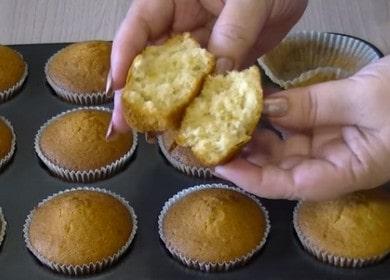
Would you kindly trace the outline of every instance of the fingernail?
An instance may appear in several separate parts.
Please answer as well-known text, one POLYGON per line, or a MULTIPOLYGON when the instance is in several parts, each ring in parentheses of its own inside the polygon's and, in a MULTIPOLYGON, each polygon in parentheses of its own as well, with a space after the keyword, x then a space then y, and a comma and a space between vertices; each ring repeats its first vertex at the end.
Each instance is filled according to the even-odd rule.
POLYGON ((225 57, 220 57, 222 58, 218 58, 216 64, 216 71, 214 71, 218 74, 223 74, 229 71, 233 70, 234 66, 234 63, 232 59, 225 57))
POLYGON ((106 89, 105 91, 106 95, 111 95, 113 90, 112 87, 112 82, 111 69, 110 69, 107 76, 106 83, 106 89))
POLYGON ((108 141, 112 139, 115 134, 115 131, 113 125, 111 120, 107 130, 106 137, 106 141, 108 141))
POLYGON ((264 106, 263 113, 271 117, 281 117, 287 114, 288 108, 288 101, 286 97, 269 97, 264 100, 264 106))

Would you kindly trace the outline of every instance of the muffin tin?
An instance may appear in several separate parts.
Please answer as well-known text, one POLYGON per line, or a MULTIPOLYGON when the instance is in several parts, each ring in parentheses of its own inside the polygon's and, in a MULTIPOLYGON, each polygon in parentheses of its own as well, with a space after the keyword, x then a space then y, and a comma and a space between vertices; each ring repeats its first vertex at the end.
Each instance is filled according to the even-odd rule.
MULTIPOLYGON (((216 273, 204 273, 185 267, 170 256, 159 238, 157 220, 162 207, 169 198, 182 189, 203 183, 223 182, 218 179, 203 180, 183 174, 170 165, 159 151, 158 146, 147 144, 141 136, 139 144, 133 158, 123 171, 109 179, 88 184, 86 186, 105 188, 114 192, 125 198, 134 208, 138 217, 138 229, 137 234, 129 250, 116 265, 98 274, 89 276, 88 279, 228 279, 252 279, 256 277, 263 279, 389 279, 390 269, 390 257, 380 263, 363 269, 341 269, 320 263, 303 249, 295 235, 292 224, 292 216, 295 203, 290 201, 259 199, 269 212, 272 229, 264 248, 245 266, 228 272, 216 273)), ((0 105, 0 113, 12 122, 17 136, 17 149, 13 160, 0 174, 0 204, 8 224, 5 240, 0 248, 0 279, 5 280, 29 279, 33 280, 58 279, 69 279, 69 277, 53 272, 38 262, 26 247, 23 238, 23 224, 28 213, 44 198, 61 190, 86 185, 66 182, 52 176, 46 168, 39 160, 34 151, 34 137, 40 126, 50 118, 64 111, 79 107, 64 102, 55 96, 49 85, 45 82, 44 65, 49 57, 64 46, 64 44, 46 44, 44 45, 22 45, 13 47, 22 53, 29 66, 29 75, 21 92, 9 101, 0 105)))

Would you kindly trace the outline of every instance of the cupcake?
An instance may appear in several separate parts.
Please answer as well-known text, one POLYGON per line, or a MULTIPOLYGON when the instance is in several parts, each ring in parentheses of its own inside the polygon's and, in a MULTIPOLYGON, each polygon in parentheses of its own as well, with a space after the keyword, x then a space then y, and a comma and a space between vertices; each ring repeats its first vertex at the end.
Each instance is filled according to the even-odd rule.
POLYGON ((159 231, 160 237, 171 254, 189 267, 205 271, 227 270, 235 266, 245 264, 264 244, 270 228, 267 212, 256 198, 238 189, 219 184, 197 186, 181 191, 166 202, 159 217, 159 231))
POLYGON ((5 118, 1 116, 0 117, 0 140, 1 138, 0 145, 0 170, 4 168, 11 159, 15 151, 16 141, 16 137, 12 126, 9 121, 5 118))
POLYGON ((344 35, 312 31, 310 32, 300 32, 289 35, 284 41, 271 51, 259 59, 259 63, 267 76, 275 83, 286 89, 290 88, 306 86, 317 83, 349 77, 366 65, 379 59, 380 55, 377 50, 365 42, 356 38, 349 37, 344 35))
POLYGON ((27 248, 44 264, 56 271, 73 275, 79 275, 93 273, 113 264, 127 250, 133 239, 137 228, 137 219, 132 208, 127 201, 115 194, 103 189, 93 188, 78 188, 60 192, 40 202, 36 208, 31 211, 26 220, 24 227, 24 237, 27 248))
POLYGON ((1 246, 5 236, 6 228, 7 224, 2 211, 2 209, 0 206, 0 248, 1 246))
POLYGON ((68 46, 58 52, 50 58, 45 67, 45 72, 48 83, 61 98, 71 103, 86 105, 93 105, 105 103, 111 101, 113 97, 113 94, 108 95, 105 93, 106 81, 110 66, 111 43, 103 41, 90 41, 86 42, 75 43, 68 46))
POLYGON ((186 174, 202 178, 209 178, 213 177, 211 169, 204 166, 196 158, 193 154, 190 148, 183 147, 176 144, 174 140, 174 132, 168 131, 158 137, 158 142, 161 152, 171 165, 180 171, 186 174))
POLYGON ((107 178, 120 170, 130 158, 134 152, 137 144, 137 137, 136 132, 118 135, 115 138, 108 141, 104 138, 111 118, 111 110, 99 107, 88 107, 86 108, 80 108, 65 112, 56 116, 44 124, 38 132, 35 139, 35 150, 39 157, 49 169, 53 173, 66 180, 78 182, 87 182, 107 178))
POLYGON ((342 267, 359 267, 379 261, 387 255, 390 251, 390 192, 378 189, 351 194, 335 200, 324 202, 299 202, 294 211, 294 225, 297 235, 303 246, 307 250, 318 259, 326 263, 342 267))
POLYGON ((11 98, 21 87, 27 76, 28 68, 21 54, 14 50, 8 47, 0 45, 0 103, 4 102, 11 98))

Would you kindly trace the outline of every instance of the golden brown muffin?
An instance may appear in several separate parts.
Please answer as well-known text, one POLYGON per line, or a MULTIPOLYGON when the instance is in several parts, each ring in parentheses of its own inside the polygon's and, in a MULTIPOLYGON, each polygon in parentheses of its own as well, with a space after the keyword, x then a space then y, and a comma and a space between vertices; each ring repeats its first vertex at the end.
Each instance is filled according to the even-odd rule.
POLYGON ((66 47, 52 57, 47 66, 47 74, 52 81, 59 87, 65 90, 78 94, 83 94, 99 92, 104 92, 110 63, 111 43, 103 41, 89 41, 72 44, 66 47))
POLYGON ((179 127, 182 116, 185 109, 188 105, 199 93, 200 88, 205 77, 214 70, 215 58, 206 50, 201 48, 198 42, 192 38, 189 33, 185 33, 176 35, 170 38, 161 45, 155 46, 147 46, 134 60, 128 72, 127 80, 121 96, 123 106, 123 114, 128 124, 140 132, 159 132, 179 127))
POLYGON ((189 193, 169 207, 162 222, 162 237, 167 246, 178 252, 183 257, 200 262, 215 263, 222 263, 236 260, 238 258, 242 258, 250 253, 261 243, 265 236, 267 231, 267 220, 264 213, 258 204, 253 200, 237 191, 229 189, 212 188, 208 188, 189 193))
POLYGON ((99 262, 117 253, 127 242, 130 238, 134 222, 128 209, 117 199, 110 195, 96 191, 78 190, 61 194, 49 200, 35 209, 29 227, 29 239, 32 246, 39 254, 51 262, 69 265, 80 265, 99 262))
POLYGON ((131 148, 134 140, 131 134, 122 134, 107 142, 105 136, 111 117, 110 112, 93 109, 83 109, 68 113, 52 121, 42 132, 39 144, 42 154, 53 163, 66 169, 82 171, 98 169, 108 165, 119 159, 127 153, 131 148))
POLYGON ((295 216, 295 223, 298 228, 297 232, 301 232, 301 237, 311 241, 307 245, 328 252, 329 255, 338 256, 355 259, 368 259, 386 254, 390 251, 390 192, 380 189, 355 193, 338 199, 326 202, 303 202, 298 209, 295 216))
POLYGON ((22 58, 17 52, 10 48, 5 46, 0 45, 0 93, 12 87, 18 83, 22 79, 24 72, 25 74, 26 67, 25 63, 22 58))
POLYGON ((11 130, 5 122, 0 118, 0 160, 6 156, 11 150, 12 146, 13 135, 11 130))

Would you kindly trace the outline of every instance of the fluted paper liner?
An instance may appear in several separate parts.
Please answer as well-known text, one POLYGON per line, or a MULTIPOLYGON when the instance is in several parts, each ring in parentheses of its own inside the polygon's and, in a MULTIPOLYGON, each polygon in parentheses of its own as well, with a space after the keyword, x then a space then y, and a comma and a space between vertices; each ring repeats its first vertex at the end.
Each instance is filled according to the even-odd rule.
POLYGON ((26 246, 39 261, 50 268, 58 272, 71 275, 83 275, 95 273, 100 271, 107 267, 108 267, 115 263, 126 251, 128 249, 134 238, 137 230, 137 217, 133 209, 125 199, 114 193, 105 189, 90 187, 79 187, 77 188, 73 188, 62 191, 48 197, 39 203, 37 207, 32 210, 27 217, 23 229, 23 234, 26 246), (87 264, 79 265, 62 264, 51 261, 37 251, 30 242, 29 230, 35 210, 50 200, 65 193, 76 191, 87 191, 100 192, 114 197, 126 207, 131 217, 133 225, 130 235, 126 243, 114 254, 98 262, 92 262, 87 264))
POLYGON ((206 184, 202 185, 199 185, 182 190, 169 199, 164 205, 158 219, 159 236, 172 256, 181 261, 185 266, 207 272, 218 271, 226 271, 238 266, 244 265, 246 263, 263 247, 265 243, 270 230, 270 225, 268 212, 262 205, 258 199, 251 195, 237 188, 222 184, 206 184), (206 189, 216 189, 214 188, 232 190, 240 193, 253 200, 258 205, 259 209, 263 212, 266 224, 266 226, 263 237, 259 244, 251 251, 245 255, 236 259, 220 263, 208 262, 204 262, 194 259, 189 258, 170 245, 168 240, 165 239, 163 229, 163 222, 169 208, 182 198, 191 193, 206 189))
POLYGON ((0 248, 1 246, 5 236, 6 231, 7 223, 4 217, 1 206, 0 209, 0 248))
POLYGON ((372 264, 378 262, 384 258, 390 252, 380 255, 372 257, 364 258, 352 258, 336 255, 333 254, 325 249, 318 246, 307 236, 302 232, 299 225, 298 216, 298 212, 303 202, 298 202, 293 212, 293 223, 297 236, 305 250, 306 250, 319 260, 325 263, 339 267, 352 268, 358 268, 372 264))
POLYGON ((80 182, 84 183, 89 182, 105 179, 118 172, 122 169, 134 153, 137 146, 137 133, 133 128, 132 132, 133 136, 133 141, 132 146, 129 151, 117 160, 109 164, 98 169, 81 171, 79 170, 73 170, 62 167, 59 165, 54 163, 48 158, 44 155, 41 149, 40 144, 40 139, 42 134, 46 127, 59 118, 69 113, 77 111, 88 110, 96 110, 108 112, 111 112, 112 110, 102 107, 81 107, 75 109, 66 111, 48 120, 39 130, 36 135, 34 143, 36 153, 39 157, 49 169, 53 173, 58 176, 69 181, 74 182, 80 182))
POLYGON ((211 168, 203 167, 192 166, 179 161, 170 155, 169 150, 168 152, 166 148, 163 141, 164 141, 162 136, 158 136, 158 144, 162 153, 171 165, 178 170, 188 175, 190 175, 201 178, 212 178, 213 176, 211 168))
POLYGON ((16 136, 13 127, 6 117, 0 116, 0 120, 4 122, 8 127, 11 131, 12 137, 11 148, 7 155, 5 157, 1 158, 0 159, 0 171, 7 165, 12 158, 15 152, 16 146, 16 136))
POLYGON ((81 105, 99 105, 110 102, 113 100, 114 95, 111 93, 107 94, 103 91, 101 92, 79 93, 67 90, 56 84, 54 80, 50 76, 48 68, 54 57, 64 49, 61 49, 49 58, 44 68, 46 79, 49 84, 53 89, 58 96, 64 100, 70 103, 81 105))
POLYGON ((368 64, 374 62, 380 58, 376 50, 363 41, 339 34, 311 31, 304 31, 290 35, 284 39, 280 45, 267 54, 261 57, 258 61, 267 76, 275 83, 286 89, 296 87, 305 86, 321 82, 349 77, 368 64))
POLYGON ((21 58, 23 60, 25 67, 24 72, 21 77, 19 81, 14 85, 8 89, 7 89, 4 91, 0 91, 0 104, 5 102, 12 98, 14 95, 18 93, 22 86, 25 81, 28 74, 28 66, 26 62, 25 63, 24 58, 20 53, 13 49, 21 58))

